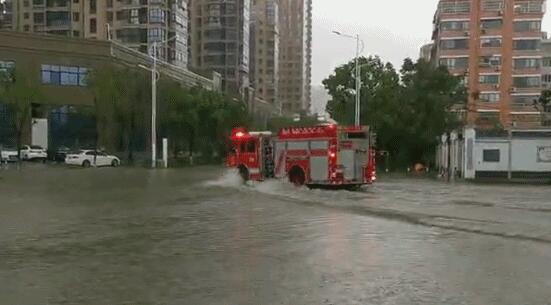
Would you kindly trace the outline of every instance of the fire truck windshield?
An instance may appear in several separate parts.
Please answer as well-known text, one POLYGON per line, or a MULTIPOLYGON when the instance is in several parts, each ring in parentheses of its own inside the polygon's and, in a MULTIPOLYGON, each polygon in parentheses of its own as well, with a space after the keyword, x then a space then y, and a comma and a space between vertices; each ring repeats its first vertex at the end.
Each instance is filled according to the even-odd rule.
POLYGON ((253 140, 248 140, 250 141, 243 142, 241 143, 240 150, 242 153, 254 153, 255 151, 255 146, 256 148, 255 141, 253 140))

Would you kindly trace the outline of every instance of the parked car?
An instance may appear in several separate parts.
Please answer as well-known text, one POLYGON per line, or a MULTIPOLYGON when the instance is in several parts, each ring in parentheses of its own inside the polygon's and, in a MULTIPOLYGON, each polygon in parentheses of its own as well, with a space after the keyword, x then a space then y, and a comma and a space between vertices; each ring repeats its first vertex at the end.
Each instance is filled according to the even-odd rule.
POLYGON ((71 151, 68 147, 64 146, 59 146, 56 150, 51 152, 51 157, 50 157, 53 161, 60 162, 65 162, 66 156, 71 153, 71 151))
POLYGON ((73 165, 85 167, 96 166, 109 166, 116 167, 120 165, 120 159, 113 155, 109 155, 103 152, 91 150, 82 150, 75 154, 67 154, 65 159, 65 163, 69 165, 73 165))
POLYGON ((14 147, 8 146, 4 146, 0 145, 0 162, 16 162, 18 159, 18 153, 16 148, 14 147))
POLYGON ((36 145, 23 145, 21 149, 21 156, 22 160, 37 160, 46 161, 47 157, 47 153, 45 149, 40 146, 36 145))

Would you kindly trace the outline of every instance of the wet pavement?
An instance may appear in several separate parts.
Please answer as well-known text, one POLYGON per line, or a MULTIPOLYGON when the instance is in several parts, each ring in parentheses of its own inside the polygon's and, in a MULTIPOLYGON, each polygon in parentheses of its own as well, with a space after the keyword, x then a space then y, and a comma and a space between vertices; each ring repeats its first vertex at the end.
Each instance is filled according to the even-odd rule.
POLYGON ((531 186, 450 184, 420 179, 385 178, 363 192, 337 192, 301 189, 276 181, 242 187, 236 177, 216 167, 156 171, 129 168, 73 169, 36 164, 19 171, 0 169, 0 304, 34 305, 39 304, 409 304, 551 304, 551 186, 531 186))

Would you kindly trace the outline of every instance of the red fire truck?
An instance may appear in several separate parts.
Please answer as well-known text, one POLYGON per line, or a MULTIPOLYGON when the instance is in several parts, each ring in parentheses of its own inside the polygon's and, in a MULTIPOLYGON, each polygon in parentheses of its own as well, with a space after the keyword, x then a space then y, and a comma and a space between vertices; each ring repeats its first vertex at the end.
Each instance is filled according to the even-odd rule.
POLYGON ((374 139, 369 127, 344 127, 333 124, 325 124, 312 127, 294 127, 281 129, 277 135, 267 132, 251 132, 243 128, 236 128, 232 130, 231 140, 232 148, 226 161, 228 167, 237 168, 241 177, 245 180, 262 181, 270 178, 287 179, 296 185, 306 185, 310 187, 345 188, 356 188, 362 185, 371 184, 376 180, 374 139))

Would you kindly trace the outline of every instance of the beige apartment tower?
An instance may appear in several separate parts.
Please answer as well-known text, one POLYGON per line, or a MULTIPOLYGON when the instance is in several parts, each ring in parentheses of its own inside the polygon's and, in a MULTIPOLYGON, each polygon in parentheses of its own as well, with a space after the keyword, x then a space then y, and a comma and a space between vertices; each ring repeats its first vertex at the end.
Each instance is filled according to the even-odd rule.
POLYGON ((112 39, 136 50, 147 53, 155 41, 158 45, 158 55, 160 59, 182 67, 186 67, 188 58, 187 43, 188 11, 187 13, 187 0, 39 0, 6 0, 3 14, 4 21, 0 27, 17 31, 50 34, 101 40, 112 39))
POLYGON ((222 78, 222 87, 225 92, 248 99, 250 95, 249 87, 250 57, 250 30, 251 0, 189 0, 190 15, 190 68, 205 73, 218 72, 222 78))
POLYGON ((540 27, 545 11, 545 0, 440 0, 434 19, 434 28, 433 37, 435 48, 434 59, 438 64, 447 66, 450 72, 455 75, 464 76, 468 89, 468 99, 466 113, 466 124, 482 128, 490 128, 499 122, 505 128, 530 128, 539 127, 541 123, 541 114, 533 107, 533 102, 541 94, 542 64, 542 53, 541 46, 543 35, 540 27))
POLYGON ((311 104, 311 75, 312 53, 312 0, 280 0, 279 3, 279 74, 279 101, 283 107, 283 112, 289 114, 303 112, 309 112, 311 104))
POLYGON ((250 72, 251 86, 255 91, 255 97, 259 98, 267 102, 276 109, 280 109, 278 98, 279 70, 279 35, 278 0, 253 0, 251 19, 251 68, 250 72))

